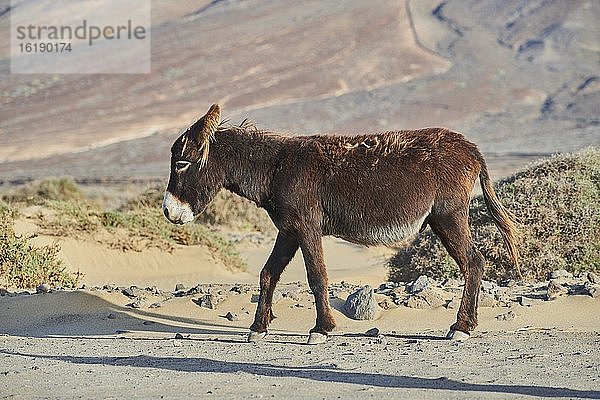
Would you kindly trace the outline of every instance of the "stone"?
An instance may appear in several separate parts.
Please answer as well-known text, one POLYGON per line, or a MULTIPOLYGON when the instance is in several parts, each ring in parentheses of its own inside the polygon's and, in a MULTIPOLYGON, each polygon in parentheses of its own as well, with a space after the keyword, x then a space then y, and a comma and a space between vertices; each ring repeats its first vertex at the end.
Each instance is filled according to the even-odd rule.
POLYGON ((377 337, 380 335, 380 331, 378 328, 374 327, 365 332, 365 336, 372 337, 377 337))
POLYGON ((182 339, 185 337, 180 333, 176 333, 174 338, 177 339, 182 339))
POLYGON ((549 275, 549 279, 566 278, 573 278, 573 275, 569 272, 564 269, 553 270, 549 275))
POLYGON ((495 307, 497 304, 497 300, 496 302, 495 296, 487 292, 481 291, 479 297, 479 304, 478 302, 479 307, 495 307))
POLYGON ((186 290, 186 289, 185 285, 181 283, 177 283, 175 286, 175 292, 182 291, 186 290))
POLYGON ((498 289, 498 285, 495 283, 490 281, 484 280, 482 280, 481 288, 484 292, 493 293, 498 289))
POLYGON ((512 310, 509 310, 508 312, 501 314, 497 315, 495 318, 500 321, 505 321, 514 319, 516 316, 512 310))
POLYGON ((138 309, 142 307, 142 300, 138 299, 133 302, 126 305, 127 306, 133 308, 138 309))
POLYGON ((459 306, 460 302, 455 299, 451 299, 451 300, 447 302, 446 307, 448 309, 457 309, 459 306))
POLYGON ((272 304, 275 304, 281 300, 282 300, 283 296, 282 292, 281 291, 276 289, 275 291, 274 289, 272 300, 272 304))
POLYGON ((46 284, 47 283, 43 283, 36 287, 36 293, 48 293, 51 289, 50 285, 46 284))
POLYGON ((357 320, 371 320, 375 319, 377 312, 377 308, 378 306, 375 297, 373 288, 371 288, 368 284, 349 295, 344 305, 344 309, 348 317, 357 320))
POLYGON ((206 294, 197 299, 192 299, 193 302, 201 307, 207 308, 210 309, 215 309, 217 304, 217 300, 213 294, 206 294))
POLYGON ((109 313, 107 317, 109 319, 115 319, 118 317, 113 313, 109 313))
POLYGON ((439 291, 429 287, 422 290, 418 293, 408 298, 406 302, 406 306, 411 308, 422 309, 426 309, 439 307, 446 304, 446 302, 443 297, 439 292, 439 291))
POLYGON ((593 298, 597 298, 600 297, 600 285, 597 285, 590 282, 586 282, 584 286, 585 289, 587 294, 593 298))
POLYGON ((414 294, 420 292, 429 286, 429 280, 427 276, 425 275, 420 275, 410 286, 410 290, 409 288, 410 293, 414 294))
POLYGON ((159 302, 155 302, 155 303, 150 304, 149 308, 153 308, 152 309, 156 308, 160 308, 162 305, 163 304, 159 302))
POLYGON ((594 284, 600 284, 600 275, 597 274, 593 272, 588 272, 587 277, 588 281, 594 284))
POLYGON ((553 300, 559 297, 568 293, 568 289, 566 288, 555 280, 551 280, 548 284, 546 295, 547 300, 553 300))
POLYGON ((130 286, 132 287, 122 289, 121 292, 124 295, 130 298, 134 298, 139 296, 141 291, 135 286, 130 286))
POLYGON ((239 318, 237 314, 232 312, 227 312, 226 316, 224 317, 230 321, 235 321, 239 320, 239 318))
POLYGON ((378 301, 378 303, 379 307, 385 310, 393 309, 398 307, 391 298, 387 297, 384 298, 378 301))
POLYGON ((522 306, 526 307, 530 307, 534 305, 535 305, 536 301, 534 299, 524 296, 518 296, 517 299, 518 303, 522 306))

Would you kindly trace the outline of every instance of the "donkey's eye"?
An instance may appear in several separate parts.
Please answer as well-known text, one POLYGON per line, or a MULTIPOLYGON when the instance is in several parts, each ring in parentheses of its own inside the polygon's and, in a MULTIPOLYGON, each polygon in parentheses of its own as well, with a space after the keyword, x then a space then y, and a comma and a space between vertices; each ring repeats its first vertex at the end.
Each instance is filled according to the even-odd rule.
POLYGON ((191 163, 188 161, 177 161, 175 164, 176 170, 180 172, 183 171, 188 168, 191 163))

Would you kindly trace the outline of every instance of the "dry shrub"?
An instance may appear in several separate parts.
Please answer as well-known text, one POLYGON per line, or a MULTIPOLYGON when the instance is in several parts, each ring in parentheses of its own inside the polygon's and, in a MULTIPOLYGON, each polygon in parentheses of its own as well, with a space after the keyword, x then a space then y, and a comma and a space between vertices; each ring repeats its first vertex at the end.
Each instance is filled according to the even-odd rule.
MULTIPOLYGON (((578 153, 559 155, 535 163, 528 168, 512 176, 499 181, 495 186, 498 195, 504 205, 516 215, 520 232, 519 249, 521 256, 521 268, 525 277, 531 279, 544 279, 547 273, 555 269, 563 268, 573 272, 582 271, 600 271, 600 149, 589 148, 578 153)), ((431 230, 427 229, 404 247, 389 262, 389 278, 395 281, 410 281, 423 274, 439 278, 459 276, 458 268, 431 230)), ((485 206, 482 196, 478 196, 471 202, 470 217, 475 244, 487 260, 483 277, 492 280, 515 277, 516 272, 510 262, 501 237, 485 206)))
POLYGON ((12 203, 38 204, 42 204, 47 200, 69 201, 74 200, 80 200, 84 198, 82 191, 72 179, 66 178, 55 178, 39 181, 35 181, 18 188, 11 193, 2 196, 3 200, 12 203))
POLYGON ((4 203, 0 202, 0 286, 10 286, 22 288, 36 287, 44 282, 53 286, 76 287, 81 275, 74 275, 67 271, 64 265, 57 255, 60 250, 58 244, 39 247, 35 247, 30 244, 28 238, 15 234, 14 227, 15 211, 4 203))

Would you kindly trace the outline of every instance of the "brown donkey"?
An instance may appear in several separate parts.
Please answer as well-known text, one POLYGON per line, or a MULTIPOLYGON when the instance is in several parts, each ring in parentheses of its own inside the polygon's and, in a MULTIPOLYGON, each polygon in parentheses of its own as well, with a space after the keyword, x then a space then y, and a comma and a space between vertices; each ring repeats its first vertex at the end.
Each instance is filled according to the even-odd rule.
POLYGON ((249 341, 263 339, 272 320, 272 295, 281 274, 300 247, 304 259, 309 285, 314 295, 317 313, 316 324, 310 331, 309 344, 324 342, 335 326, 328 299, 328 281, 321 240, 321 236, 332 235, 362 245, 392 245, 430 225, 458 266, 466 282, 456 322, 450 327, 449 338, 464 340, 477 324, 477 309, 484 259, 473 244, 468 219, 470 195, 478 175, 487 207, 502 235, 513 263, 518 269, 518 258, 513 217, 500 203, 493 189, 483 157, 475 145, 464 138, 462 134, 443 128, 430 128, 354 136, 323 135, 292 137, 257 131, 253 126, 227 127, 220 124, 220 108, 215 103, 209 111, 177 139, 172 146, 170 177, 163 204, 164 215, 173 223, 182 224, 190 222, 205 209, 219 191, 224 188, 250 200, 266 210, 279 231, 272 252, 260 274, 260 296, 254 321, 250 328, 249 341))

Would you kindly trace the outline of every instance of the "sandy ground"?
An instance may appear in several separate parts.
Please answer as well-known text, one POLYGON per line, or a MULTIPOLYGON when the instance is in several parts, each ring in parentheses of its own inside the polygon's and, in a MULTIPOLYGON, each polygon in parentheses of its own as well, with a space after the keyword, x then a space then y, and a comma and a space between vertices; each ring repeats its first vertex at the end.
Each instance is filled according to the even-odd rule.
POLYGON ((531 300, 528 307, 513 301, 507 307, 480 307, 480 326, 465 344, 443 339, 448 327, 455 319, 456 310, 441 307, 423 310, 401 306, 381 311, 374 321, 353 321, 343 313, 344 300, 352 289, 342 283, 377 286, 386 280, 385 262, 394 250, 382 248, 365 248, 327 237, 324 241, 326 260, 337 297, 330 299, 338 327, 325 345, 306 346, 307 333, 314 323, 315 313, 313 297, 308 291, 301 253, 296 256, 281 278, 280 291, 297 288, 297 296, 283 296, 274 304, 275 319, 265 340, 257 344, 245 343, 256 305, 258 274, 273 245, 268 236, 242 236, 237 245, 249 268, 244 272, 229 271, 201 247, 179 248, 172 253, 155 250, 122 252, 89 240, 61 239, 44 236, 32 222, 24 218, 15 225, 18 234, 38 234, 32 241, 41 244, 58 241, 62 249, 60 255, 72 271, 84 273, 85 290, 52 292, 44 294, 0 296, 0 398, 190 398, 361 398, 459 399, 470 398, 600 398, 600 299, 584 295, 568 295, 553 301, 531 300), (221 299, 213 310, 194 303, 202 294, 176 296, 173 291, 177 282, 189 289, 199 284, 221 299), (133 299, 124 295, 121 288, 133 285, 161 290, 143 290, 133 299), (364 334, 367 330, 377 327, 381 334, 373 338, 364 334), (230 311, 239 317, 232 322, 224 317, 230 311), (510 311, 516 316, 511 319, 497 319, 510 311), (140 298, 140 308, 131 308, 131 302, 140 298), (230 291, 233 285, 244 290, 230 291))
POLYGON ((0 348, 0 398, 190 398, 389 398, 461 399, 468 398, 600 398, 600 300, 584 296, 571 296, 529 307, 513 307, 516 319, 501 322, 494 317, 506 312, 506 308, 480 308, 480 328, 467 342, 457 343, 442 339, 448 324, 453 321, 455 311, 446 309, 416 310, 403 307, 384 311, 376 321, 354 321, 334 310, 339 328, 326 344, 306 346, 306 333, 314 321, 314 310, 308 292, 297 301, 284 297, 273 307, 277 317, 265 341, 255 344, 245 343, 245 337, 255 306, 251 301, 252 292, 230 296, 214 310, 198 307, 190 297, 172 298, 156 309, 125 307, 130 299, 118 292, 80 290, 0 298, 1 327, 0 348), (368 338, 363 332, 377 326, 383 335, 368 338), (228 311, 236 312, 241 318, 231 322, 222 317, 228 311))

